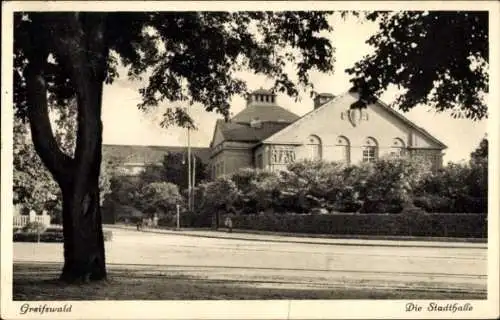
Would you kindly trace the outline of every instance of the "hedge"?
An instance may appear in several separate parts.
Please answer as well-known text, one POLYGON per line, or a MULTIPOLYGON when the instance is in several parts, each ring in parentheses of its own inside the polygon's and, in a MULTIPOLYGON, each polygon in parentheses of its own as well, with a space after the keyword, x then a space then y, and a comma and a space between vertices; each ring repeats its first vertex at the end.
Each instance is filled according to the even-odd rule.
MULTIPOLYGON (((181 227, 202 228, 206 228, 211 227, 212 223, 212 216, 201 213, 197 213, 185 212, 180 214, 180 223, 181 227)), ((159 219, 158 222, 158 226, 175 228, 177 225, 177 216, 174 214, 168 215, 159 219)))
MULTIPOLYGON (((52 227, 50 231, 46 231, 40 234, 40 242, 51 242, 62 243, 64 242, 64 238, 63 234, 62 229, 58 230, 52 227)), ((38 234, 31 232, 18 232, 14 231, 13 238, 13 242, 38 242, 38 234)), ((107 230, 103 231, 104 241, 112 241, 112 231, 107 230)))
POLYGON ((239 229, 317 234, 348 235, 410 236, 449 237, 478 238, 487 238, 487 214, 450 214, 446 213, 436 214, 417 213, 412 215, 404 214, 348 214, 342 213, 338 214, 312 215, 308 214, 281 214, 241 215, 232 217, 233 228, 239 229))

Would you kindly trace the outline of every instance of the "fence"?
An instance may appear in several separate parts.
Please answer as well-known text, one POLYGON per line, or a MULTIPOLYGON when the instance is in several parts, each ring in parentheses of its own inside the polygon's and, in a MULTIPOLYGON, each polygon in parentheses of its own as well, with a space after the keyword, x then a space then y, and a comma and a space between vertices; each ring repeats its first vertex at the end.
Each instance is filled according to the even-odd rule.
POLYGON ((13 218, 13 226, 16 227, 23 227, 27 224, 31 222, 38 222, 48 226, 50 225, 51 218, 50 216, 46 214, 40 215, 35 215, 29 214, 31 215, 15 215, 13 218))

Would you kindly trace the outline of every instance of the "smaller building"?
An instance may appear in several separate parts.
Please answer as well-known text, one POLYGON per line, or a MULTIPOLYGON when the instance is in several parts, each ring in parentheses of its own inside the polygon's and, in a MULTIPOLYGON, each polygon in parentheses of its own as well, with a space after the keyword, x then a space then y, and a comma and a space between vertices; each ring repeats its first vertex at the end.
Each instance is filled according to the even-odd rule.
POLYGON ((276 95, 268 90, 260 89, 250 94, 246 102, 246 108, 228 121, 217 120, 210 146, 210 160, 211 174, 213 178, 234 172, 241 168, 259 168, 271 170, 281 170, 298 159, 336 161, 348 163, 372 162, 383 156, 420 158, 431 161, 434 171, 442 166, 443 150, 447 147, 442 142, 379 100, 363 109, 352 109, 351 105, 358 100, 358 93, 349 91, 337 97, 327 93, 319 94, 314 98, 311 111, 301 117, 278 105, 276 95))
MULTIPOLYGON (((173 146, 152 146, 130 145, 109 145, 107 144, 102 146, 103 162, 115 162, 118 166, 118 172, 122 175, 127 175, 134 176, 140 174, 149 165, 161 165, 165 155, 169 153, 183 153, 187 154, 187 147, 173 146)), ((204 164, 208 164, 209 160, 209 154, 210 150, 208 148, 192 147, 191 149, 191 153, 199 158, 204 164)))

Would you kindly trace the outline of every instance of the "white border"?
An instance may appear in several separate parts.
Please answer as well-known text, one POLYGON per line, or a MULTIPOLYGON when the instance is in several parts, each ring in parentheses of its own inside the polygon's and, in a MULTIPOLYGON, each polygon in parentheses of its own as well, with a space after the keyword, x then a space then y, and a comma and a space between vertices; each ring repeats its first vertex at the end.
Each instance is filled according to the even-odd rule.
MULTIPOLYGON (((72 313, 31 315, 38 318, 63 319, 83 318, 90 319, 115 318, 126 319, 191 319, 195 318, 214 319, 316 319, 341 318, 345 319, 360 318, 462 318, 496 318, 499 314, 499 285, 498 281, 499 267, 499 221, 498 217, 499 207, 499 116, 499 74, 500 66, 498 62, 499 52, 498 46, 499 34, 499 4, 494 1, 441 1, 405 2, 401 1, 381 2, 372 1, 362 2, 298 2, 207 1, 195 1, 185 2, 179 1, 159 2, 137 1, 94 1, 22 2, 2 2, 2 92, 1 161, 2 165, 1 184, 1 302, 1 319, 28 318, 30 316, 20 316, 18 311, 22 302, 12 302, 12 158, 12 108, 7 107, 12 105, 12 57, 13 47, 12 12, 17 11, 48 11, 71 10, 94 11, 143 11, 148 10, 205 11, 224 10, 228 11, 249 10, 309 10, 313 8, 317 10, 446 10, 490 10, 490 85, 489 104, 488 138, 490 142, 489 157, 489 198, 488 289, 488 300, 470 301, 475 309, 468 313, 404 313, 404 307, 408 300, 326 300, 229 301, 94 301, 72 302, 72 313)), ((412 301, 426 305, 428 300, 412 301)))

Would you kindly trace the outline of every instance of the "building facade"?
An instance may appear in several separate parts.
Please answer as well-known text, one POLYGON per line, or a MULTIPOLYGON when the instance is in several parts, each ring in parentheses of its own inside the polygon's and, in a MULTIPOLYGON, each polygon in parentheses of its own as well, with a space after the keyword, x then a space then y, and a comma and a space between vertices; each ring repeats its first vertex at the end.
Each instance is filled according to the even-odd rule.
POLYGON ((348 92, 336 97, 330 94, 320 94, 314 99, 312 111, 300 117, 281 107, 277 103, 276 95, 267 90, 260 89, 252 93, 247 100, 246 108, 226 122, 222 120, 217 121, 210 147, 210 165, 213 178, 248 167, 275 170, 285 169, 288 164, 301 159, 336 161, 352 164, 363 162, 372 162, 384 156, 407 157, 429 160, 434 171, 442 166, 442 158, 445 145, 426 131, 410 121, 379 100, 363 109, 350 109, 351 104, 359 100, 356 92, 348 92))

